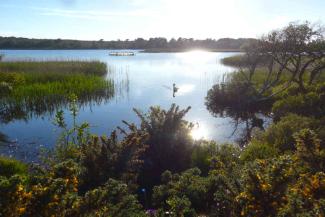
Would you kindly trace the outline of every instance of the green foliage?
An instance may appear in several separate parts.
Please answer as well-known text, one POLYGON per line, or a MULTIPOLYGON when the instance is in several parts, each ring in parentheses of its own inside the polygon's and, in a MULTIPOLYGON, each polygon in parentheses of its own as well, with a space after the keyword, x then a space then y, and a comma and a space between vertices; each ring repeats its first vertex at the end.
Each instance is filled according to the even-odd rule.
POLYGON ((278 153, 277 149, 272 146, 266 144, 262 144, 258 142, 260 141, 251 141, 248 145, 243 151, 240 156, 240 159, 245 162, 253 161, 259 159, 267 159, 271 158, 276 157, 278 153))
POLYGON ((217 145, 215 142, 211 141, 212 142, 204 141, 198 141, 200 142, 196 143, 194 147, 193 147, 191 159, 191 167, 196 167, 200 169, 203 175, 207 175, 210 169, 210 164, 211 160, 215 154, 217 149, 217 145))
POLYGON ((16 174, 25 175, 27 174, 27 165, 21 162, 14 159, 12 159, 4 157, 0 157, 0 176, 10 177, 16 174))
POLYGON ((230 145, 218 145, 213 147, 213 154, 211 159, 210 171, 208 176, 201 176, 201 171, 196 168, 188 170, 180 174, 172 174, 168 171, 162 174, 162 180, 163 184, 154 188, 153 198, 155 205, 167 211, 171 211, 170 201, 181 200, 185 204, 188 199, 191 203, 187 203, 190 208, 194 209, 196 213, 200 213, 209 214, 209 216, 230 216, 234 213, 235 205, 234 199, 239 192, 240 162, 239 158, 240 150, 238 147, 230 145))
POLYGON ((196 216, 196 214, 194 210, 190 208, 191 203, 190 200, 185 197, 180 198, 178 197, 173 197, 167 200, 167 204, 171 207, 170 211, 172 215, 172 216, 183 217, 192 217, 196 216))
POLYGON ((308 129, 304 129, 294 135, 296 142, 296 155, 300 161, 301 160, 306 165, 309 171, 315 171, 313 172, 321 171, 325 171, 325 148, 320 146, 320 140, 318 139, 316 134, 312 131, 308 129))
POLYGON ((113 179, 109 179, 107 183, 102 187, 97 188, 89 191, 83 197, 79 197, 73 206, 73 211, 71 211, 69 216, 94 216, 107 217, 105 216, 114 217, 131 217, 136 216, 140 217, 142 216, 146 216, 141 206, 136 199, 135 195, 130 194, 128 190, 127 185, 113 179))
POLYGON ((279 119, 279 118, 288 114, 289 113, 294 113, 300 115, 307 116, 311 116, 319 118, 324 117, 325 113, 325 82, 319 82, 318 84, 308 87, 305 92, 301 93, 298 88, 294 86, 290 88, 284 92, 280 95, 278 100, 273 104, 272 110, 274 114, 275 119, 279 119))
POLYGON ((293 114, 289 114, 289 115, 282 118, 278 122, 274 123, 268 128, 264 134, 261 142, 269 145, 274 147, 282 152, 295 149, 295 144, 294 133, 298 132, 305 128, 317 129, 317 126, 319 126, 317 119, 297 115, 293 114))
POLYGON ((89 123, 85 122, 80 124, 77 123, 77 117, 79 110, 77 104, 77 99, 78 99, 76 95, 73 94, 69 96, 70 103, 69 104, 69 110, 71 114, 73 122, 73 126, 69 128, 65 122, 64 117, 64 112, 61 110, 57 112, 54 119, 53 124, 60 128, 62 131, 57 143, 55 151, 55 157, 57 161, 75 158, 79 155, 79 148, 82 144, 86 144, 90 140, 91 136, 89 130, 89 123))
POLYGON ((195 169, 191 169, 184 172, 181 175, 177 174, 172 174, 168 171, 162 174, 163 185, 157 186, 153 189, 153 199, 156 206, 161 208, 166 211, 180 214, 184 215, 184 212, 190 212, 193 207, 196 211, 200 211, 205 210, 206 206, 206 199, 207 184, 206 180, 202 177, 200 177, 200 170, 196 168, 195 169))
POLYGON ((145 142, 147 138, 146 134, 140 131, 132 124, 129 129, 131 131, 120 141, 118 141, 116 132, 114 130, 109 138, 103 137, 95 137, 86 144, 83 144, 80 151, 80 163, 82 168, 81 177, 83 181, 81 188, 83 191, 103 184, 110 178, 115 178, 121 180, 125 183, 127 183, 129 188, 133 190, 137 187, 137 181, 138 175, 143 164, 142 156, 146 148, 145 142))

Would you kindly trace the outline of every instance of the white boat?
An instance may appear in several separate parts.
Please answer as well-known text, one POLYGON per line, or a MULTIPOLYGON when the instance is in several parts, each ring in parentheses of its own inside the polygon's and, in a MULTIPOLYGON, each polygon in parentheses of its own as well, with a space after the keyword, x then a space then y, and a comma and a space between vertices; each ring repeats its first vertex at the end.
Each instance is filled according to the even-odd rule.
POLYGON ((109 55, 112 56, 135 56, 135 53, 133 52, 110 52, 109 55))

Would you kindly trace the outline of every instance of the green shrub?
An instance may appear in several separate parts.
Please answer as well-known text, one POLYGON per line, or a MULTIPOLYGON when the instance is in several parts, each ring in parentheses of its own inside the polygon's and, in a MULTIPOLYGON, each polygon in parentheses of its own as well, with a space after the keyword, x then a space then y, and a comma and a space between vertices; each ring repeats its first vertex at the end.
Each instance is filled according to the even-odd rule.
POLYGON ((298 92, 298 87, 292 87, 278 96, 279 99, 275 102, 272 108, 274 115, 275 120, 277 120, 289 113, 294 113, 300 115, 318 117, 316 118, 324 117, 325 113, 325 83, 320 83, 310 87, 304 93, 298 92))
POLYGON ((217 145, 215 142, 211 141, 212 142, 204 141, 199 141, 193 148, 191 158, 191 165, 192 167, 196 167, 200 169, 203 175, 207 175, 210 169, 210 162, 213 157, 215 154, 217 149, 217 145))
POLYGON ((248 145, 243 151, 240 156, 240 159, 244 162, 248 162, 253 161, 259 159, 265 159, 272 158, 276 156, 277 156, 277 149, 272 146, 266 144, 262 144, 257 141, 251 141, 248 145))
POLYGON ((23 175, 27 174, 27 170, 28 166, 25 164, 21 162, 14 159, 12 159, 4 157, 0 157, 0 176, 5 176, 9 178, 9 177, 14 175, 17 174, 23 175))
POLYGON ((291 151, 295 150, 295 144, 294 133, 295 133, 305 128, 316 129, 319 125, 318 121, 313 118, 305 117, 294 114, 290 114, 284 117, 283 117, 277 122, 272 124, 265 132, 263 136, 262 142, 274 147, 282 152, 287 151, 291 151))

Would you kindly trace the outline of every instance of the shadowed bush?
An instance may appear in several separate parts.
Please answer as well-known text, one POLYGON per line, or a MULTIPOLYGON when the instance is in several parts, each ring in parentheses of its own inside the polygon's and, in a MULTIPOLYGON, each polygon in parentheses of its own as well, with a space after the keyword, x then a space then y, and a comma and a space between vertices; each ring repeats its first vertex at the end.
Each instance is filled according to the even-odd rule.
POLYGON ((193 145, 193 141, 190 134, 193 125, 183 119, 187 112, 189 111, 190 107, 181 111, 178 106, 173 103, 169 110, 164 110, 159 107, 151 107, 149 112, 144 114, 135 109, 135 112, 141 120, 141 128, 143 131, 148 133, 148 138, 145 143, 149 146, 144 154, 144 163, 142 172, 139 177, 141 185, 150 189, 156 184, 160 182, 160 174, 166 170, 169 170, 173 172, 178 172, 190 167, 191 159, 191 150, 193 145))

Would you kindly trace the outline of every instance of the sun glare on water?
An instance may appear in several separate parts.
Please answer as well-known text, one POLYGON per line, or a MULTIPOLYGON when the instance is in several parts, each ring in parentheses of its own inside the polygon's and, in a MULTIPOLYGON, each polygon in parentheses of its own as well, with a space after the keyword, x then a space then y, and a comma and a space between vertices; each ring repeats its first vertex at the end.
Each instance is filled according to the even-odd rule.
POLYGON ((183 61, 187 63, 191 63, 192 64, 205 62, 207 59, 206 54, 207 56, 208 52, 203 50, 194 50, 183 53, 180 53, 179 55, 182 60, 183 61))

